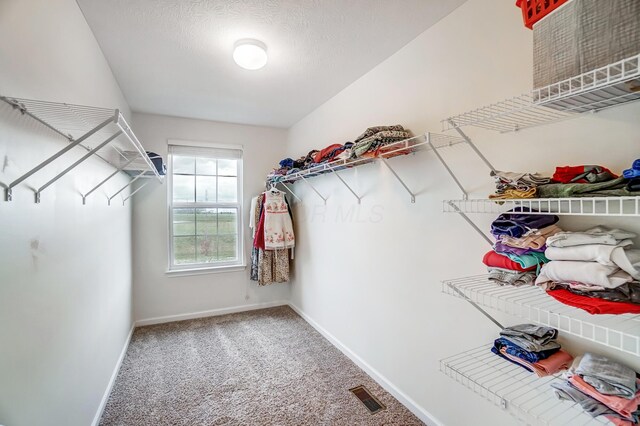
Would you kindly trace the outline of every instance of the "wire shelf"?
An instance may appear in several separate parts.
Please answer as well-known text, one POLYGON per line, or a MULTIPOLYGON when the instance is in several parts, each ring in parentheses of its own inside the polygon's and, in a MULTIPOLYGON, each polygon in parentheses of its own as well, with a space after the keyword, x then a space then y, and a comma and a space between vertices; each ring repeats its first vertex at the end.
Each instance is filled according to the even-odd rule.
MULTIPOLYGON (((116 171, 87 193, 82 196, 83 200, 118 172, 126 170, 135 176, 134 180, 143 177, 153 177, 162 182, 162 177, 119 110, 29 99, 0 96, 0 100, 4 101, 22 114, 28 116, 69 141, 68 145, 9 184, 5 189, 7 202, 12 199, 12 189, 25 180, 68 152, 75 147, 81 147, 89 152, 35 191, 36 202, 40 202, 40 193, 65 174, 93 155, 116 167, 116 171), (133 149, 136 159, 126 158, 122 152, 133 149)), ((123 187, 116 195, 127 188, 123 187)))
POLYGON ((492 345, 486 345, 440 360, 440 371, 506 411, 524 424, 531 425, 601 425, 612 424, 603 417, 593 418, 584 412, 578 403, 560 400, 555 396, 551 383, 562 380, 557 376, 551 376, 540 378, 518 366, 503 359, 489 351, 492 345))
POLYGON ((640 315, 625 314, 621 315, 592 315, 579 309, 562 304, 551 297, 538 287, 532 286, 515 287, 509 286, 501 286, 488 280, 486 274, 457 279, 442 281, 442 291, 446 294, 465 299, 484 307, 490 308, 540 324, 556 328, 561 331, 636 356, 640 356, 640 315))
POLYGON ((422 150, 431 150, 430 143, 437 149, 451 146, 465 142, 463 138, 447 135, 429 132, 424 134, 385 145, 382 148, 381 153, 375 156, 352 159, 337 160, 321 164, 289 175, 279 176, 275 176, 269 179, 269 182, 278 183, 293 183, 304 178, 308 178, 351 168, 374 162, 378 159, 387 159, 396 156, 410 154, 422 150))
POLYGON ((634 56, 533 91, 529 93, 442 120, 442 127, 444 131, 466 126, 473 126, 505 133, 574 117, 582 113, 600 110, 640 99, 640 55, 634 56))
POLYGON ((524 206, 538 211, 529 214, 546 214, 588 216, 616 216, 631 217, 640 216, 640 196, 636 197, 606 197, 572 198, 547 198, 517 199, 483 199, 447 200, 443 201, 443 212, 448 213, 486 213, 499 214, 516 207, 524 206))

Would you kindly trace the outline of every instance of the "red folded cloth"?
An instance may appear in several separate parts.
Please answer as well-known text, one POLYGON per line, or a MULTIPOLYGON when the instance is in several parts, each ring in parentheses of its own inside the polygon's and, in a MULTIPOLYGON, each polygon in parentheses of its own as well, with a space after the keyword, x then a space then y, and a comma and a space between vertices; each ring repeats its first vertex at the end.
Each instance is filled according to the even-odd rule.
MULTIPOLYGON (((605 395, 600 393, 592 386, 583 380, 583 378, 578 375, 574 375, 569 378, 569 382, 582 392, 605 405, 616 412, 625 417, 632 419, 632 414, 637 410, 640 403, 640 392, 639 390, 632 399, 627 399, 622 397, 610 395, 605 395)), ((640 383, 640 379, 638 379, 638 383, 640 383)))
POLYGON ((618 176, 605 167, 601 166, 581 165, 579 166, 558 166, 552 177, 552 181, 563 183, 592 183, 606 181, 618 178, 618 176))
POLYGON ((490 251, 485 254, 483 258, 483 262, 486 266, 512 270, 521 272, 535 270, 536 266, 535 265, 531 267, 525 269, 519 264, 515 262, 508 257, 497 253, 494 251, 490 251))
POLYGON ((582 309, 592 314, 623 314, 627 313, 640 314, 640 305, 631 303, 621 302, 615 302, 597 298, 578 295, 564 289, 548 290, 548 294, 560 302, 567 305, 582 309))

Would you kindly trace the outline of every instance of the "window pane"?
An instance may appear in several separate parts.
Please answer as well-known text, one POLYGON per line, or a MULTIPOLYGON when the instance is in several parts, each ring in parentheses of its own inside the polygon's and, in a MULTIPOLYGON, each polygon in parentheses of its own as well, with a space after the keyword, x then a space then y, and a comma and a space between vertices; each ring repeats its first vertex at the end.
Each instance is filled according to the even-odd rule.
POLYGON ((218 202, 237 202, 237 177, 218 177, 218 191, 219 189, 218 198, 218 202))
POLYGON ((216 159, 198 157, 196 160, 196 174, 201 175, 216 175, 216 159))
POLYGON ((195 158, 193 157, 178 155, 173 155, 173 166, 172 170, 174 174, 176 173, 195 174, 195 158))
POLYGON ((225 234, 237 234, 237 209, 218 209, 218 234, 222 235, 225 234))
POLYGON ((218 217, 217 213, 217 209, 213 208, 209 209, 201 208, 197 209, 196 220, 197 225, 196 230, 197 235, 204 236, 213 235, 217 235, 217 221, 218 217))
POLYGON ((195 188, 194 189, 195 181, 195 176, 187 176, 173 175, 173 202, 193 202, 194 198, 195 188))
POLYGON ((173 209, 173 235, 178 236, 183 236, 188 235, 192 236, 195 235, 195 213, 194 209, 173 209))
POLYGON ((218 259, 221 261, 226 261, 233 260, 237 259, 237 235, 221 235, 218 238, 219 249, 218 247, 219 255, 218 259))
POLYGON ((196 176, 196 202, 216 202, 216 177, 202 176, 196 176))
POLYGON ((173 249, 174 256, 174 260, 175 264, 183 264, 196 263, 196 241, 196 237, 186 237, 173 237, 174 244, 173 249))
POLYGON ((218 162, 218 175, 229 176, 237 176, 237 160, 229 160, 220 159, 218 162))
POLYGON ((215 236, 210 235, 206 236, 197 236, 197 263, 204 263, 215 262, 217 259, 217 241, 215 236))

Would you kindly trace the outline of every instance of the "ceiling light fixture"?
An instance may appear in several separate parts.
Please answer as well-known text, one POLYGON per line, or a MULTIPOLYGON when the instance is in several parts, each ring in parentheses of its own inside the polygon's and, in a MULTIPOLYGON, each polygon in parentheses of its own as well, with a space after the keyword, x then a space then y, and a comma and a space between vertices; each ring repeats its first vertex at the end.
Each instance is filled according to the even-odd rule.
POLYGON ((257 40, 249 39, 244 39, 235 43, 233 55, 234 61, 241 67, 250 70, 256 70, 265 66, 267 62, 267 48, 265 44, 257 40))

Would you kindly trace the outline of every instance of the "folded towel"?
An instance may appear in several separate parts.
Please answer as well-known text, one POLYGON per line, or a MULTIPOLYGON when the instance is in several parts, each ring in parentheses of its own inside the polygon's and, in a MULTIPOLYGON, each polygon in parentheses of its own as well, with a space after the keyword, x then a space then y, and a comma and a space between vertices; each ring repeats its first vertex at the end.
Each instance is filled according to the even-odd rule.
POLYGON ((604 404, 592 398, 576 388, 568 382, 560 381, 553 381, 550 386, 556 390, 554 392, 558 399, 572 401, 580 404, 581 408, 592 417, 605 416, 616 425, 633 426, 631 422, 616 422, 616 421, 627 417, 622 416, 604 404))
POLYGON ((617 396, 628 399, 634 398, 638 390, 637 385, 636 372, 632 369, 625 365, 617 362, 604 356, 590 353, 585 353, 578 365, 575 371, 577 375, 581 376, 585 382, 594 387, 600 394, 617 396))
POLYGON ((554 328, 530 324, 521 324, 515 326, 507 327, 500 332, 500 335, 504 337, 518 346, 530 352, 537 352, 547 350, 560 348, 560 344, 555 341, 559 332, 554 328))
POLYGON ((630 420, 634 420, 633 413, 638 410, 638 405, 640 402, 640 393, 634 393, 630 399, 620 397, 602 394, 598 389, 592 386, 585 380, 578 375, 574 375, 569 378, 569 383, 585 394, 604 404, 616 412, 630 420))
POLYGON ((536 285, 540 286, 544 289, 548 289, 547 282, 561 282, 574 281, 607 288, 615 288, 625 283, 633 281, 633 278, 627 273, 621 270, 616 266, 612 266, 602 265, 596 262, 568 261, 562 261, 554 260, 544 265, 541 269, 539 275, 536 280, 536 285))
POLYGON ((548 247, 545 253, 546 258, 553 261, 575 261, 596 262, 602 265, 618 267, 629 274, 635 279, 640 280, 640 250, 636 250, 632 249, 626 250, 622 247, 613 245, 592 244, 588 245, 583 245, 567 247, 548 247))
MULTIPOLYGON (((630 232, 618 229, 609 229, 603 226, 597 226, 586 231, 578 232, 559 232, 547 238, 546 243, 547 247, 565 247, 589 244, 600 244, 615 245, 622 244, 623 240, 631 239, 636 237, 635 233, 630 232)), ((624 244, 629 245, 630 241, 624 244)))

